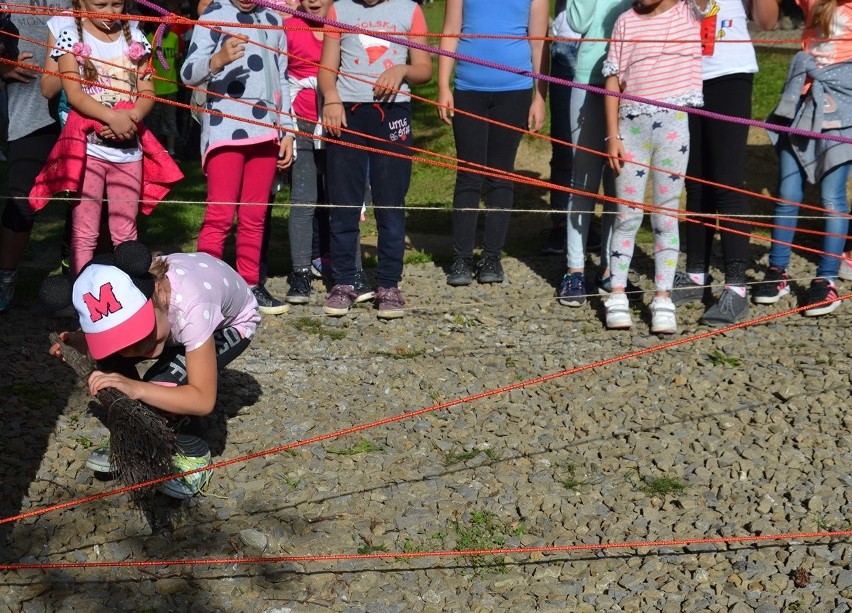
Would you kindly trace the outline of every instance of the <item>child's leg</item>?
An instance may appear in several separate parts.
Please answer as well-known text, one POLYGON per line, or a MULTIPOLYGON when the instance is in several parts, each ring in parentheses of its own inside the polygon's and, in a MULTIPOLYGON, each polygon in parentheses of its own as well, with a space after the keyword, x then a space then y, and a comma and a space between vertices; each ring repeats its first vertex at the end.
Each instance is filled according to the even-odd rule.
POLYGON ((369 132, 370 120, 376 111, 368 105, 355 105, 346 103, 345 107, 347 124, 352 133, 341 133, 340 144, 333 142, 329 143, 326 152, 328 201, 334 205, 329 209, 330 241, 330 249, 332 260, 332 276, 334 284, 354 285, 356 273, 355 255, 360 235, 359 226, 360 209, 364 199, 368 160, 367 152, 348 146, 348 143, 370 146, 377 146, 374 141, 368 141, 357 134, 369 132))
MULTIPOLYGON (((501 178, 485 177, 485 202, 487 211, 486 215, 483 242, 483 257, 499 257, 504 244, 511 216, 510 211, 513 205, 513 181, 501 178)), ((514 171, 515 160, 522 133, 518 131, 489 124, 487 142, 487 163, 489 167, 510 172, 514 171)), ((490 119, 522 129, 526 124, 531 94, 529 90, 491 93, 492 103, 489 113, 490 119)))
POLYGON ((241 180, 236 241, 236 270, 250 286, 258 285, 260 278, 260 257, 267 212, 269 193, 275 176, 278 146, 274 141, 244 147, 245 163, 241 180))
MULTIPOLYGON (((774 226, 772 233, 773 242, 770 248, 769 265, 784 270, 788 267, 792 249, 789 245, 794 239, 800 208, 794 204, 776 203, 775 210, 774 226), (789 244, 782 244, 774 241, 780 241, 789 244)), ((802 203, 804 196, 804 173, 797 160, 791 148, 789 140, 786 135, 780 134, 777 148, 779 159, 779 198, 794 203, 802 203)))
MULTIPOLYGON (((369 163, 369 173, 378 232, 377 252, 378 256, 377 278, 378 286, 384 288, 396 288, 402 277, 405 242, 405 212, 403 208, 411 177, 411 159, 371 153, 369 163)), ((383 116, 376 114, 370 133, 389 141, 385 147, 389 152, 406 154, 410 153, 406 148, 390 144, 393 142, 411 144, 412 140, 410 104, 383 105, 383 116)))
POLYGON ((142 178, 142 160, 120 164, 114 164, 106 180, 106 189, 109 212, 108 222, 112 241, 114 246, 130 240, 137 240, 137 219, 141 192, 142 178))
MULTIPOLYGON (((637 164, 649 164, 651 152, 651 118, 645 114, 635 117, 619 119, 619 130, 624 139, 623 143, 627 160, 615 180, 617 196, 624 200, 643 203, 648 178, 650 171, 645 167, 637 164)), ((613 288, 626 288, 627 278, 635 246, 635 241, 644 213, 642 209, 619 203, 614 223, 610 249, 610 262, 613 288)))
POLYGON ((848 212, 847 187, 850 165, 846 164, 836 167, 822 177, 820 184, 822 202, 822 206, 825 210, 825 230, 827 234, 823 239, 822 253, 819 258, 816 276, 834 281, 838 275, 840 260, 846 240, 848 232, 848 218, 844 216, 848 212))
MULTIPOLYGON (((454 97, 456 108, 473 114, 473 116, 456 113, 452 120, 457 156, 464 166, 463 162, 471 162, 482 165, 487 165, 487 145, 490 126, 477 117, 488 117, 490 93, 486 92, 455 90, 454 97)), ((458 169, 454 191, 452 223, 453 231, 453 251, 455 256, 473 257, 478 212, 484 178, 479 174, 458 169)))
POLYGON ((651 163, 655 167, 663 169, 653 171, 653 203, 656 210, 651 213, 651 222, 655 238, 655 287, 658 292, 668 292, 672 290, 679 250, 678 220, 676 216, 665 213, 666 210, 677 212, 679 208, 680 198, 684 185, 683 174, 686 170, 688 161, 689 139, 688 113, 679 112, 659 112, 654 114, 651 133, 653 152, 651 163))
POLYGON ((71 264, 72 275, 76 277, 82 269, 93 257, 99 233, 103 198, 107 174, 113 166, 109 163, 92 156, 87 156, 79 202, 75 204, 72 213, 71 264))
POLYGON ((208 156, 206 167, 208 186, 207 205, 198 238, 198 251, 206 253, 221 259, 225 241, 231 229, 241 188, 245 158, 241 148, 229 147, 215 150, 208 156))
MULTIPOLYGON (((311 262, 315 205, 318 201, 318 171, 312 139, 297 134, 296 143, 298 154, 291 169, 291 205, 288 226, 292 264, 294 270, 309 268, 311 262)), ((299 131, 313 133, 314 123, 299 119, 298 121, 299 131)))

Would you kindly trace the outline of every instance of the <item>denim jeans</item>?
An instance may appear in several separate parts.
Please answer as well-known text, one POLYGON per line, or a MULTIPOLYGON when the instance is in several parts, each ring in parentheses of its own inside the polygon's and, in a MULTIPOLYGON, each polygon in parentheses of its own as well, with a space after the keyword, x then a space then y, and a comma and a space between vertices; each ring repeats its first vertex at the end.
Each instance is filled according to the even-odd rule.
MULTIPOLYGON (((551 138, 571 143, 570 111, 571 86, 550 83, 551 138)), ((577 57, 578 43, 554 41, 551 46, 551 57, 550 72, 551 76, 569 81, 574 80, 577 57)), ((551 141, 552 152, 550 164, 551 170, 551 183, 566 187, 570 186, 574 148, 551 141)), ((555 211, 550 215, 554 222, 563 221, 565 217, 563 211, 567 210, 568 202, 568 191, 553 189, 551 193, 551 208, 555 211)))
MULTIPOLYGON (((820 183, 822 206, 825 210, 825 222, 824 231, 835 236, 824 236, 821 249, 823 253, 819 255, 816 276, 834 281, 838 273, 840 261, 838 256, 842 254, 848 230, 848 218, 840 216, 848 212, 846 189, 850 163, 836 167, 822 177, 820 183)), ((796 203, 803 202, 805 175, 792 150, 787 135, 781 134, 777 147, 779 158, 779 198, 796 203)), ((800 208, 792 204, 776 203, 774 224, 778 227, 772 230, 772 240, 793 244, 800 208)), ((773 241, 770 251, 769 264, 785 270, 789 264, 792 247, 773 241)))
MULTIPOLYGON (((615 196, 614 176, 607 164, 605 149, 606 124, 604 110, 604 97, 575 87, 571 92, 570 109, 571 139, 573 143, 590 151, 575 149, 571 185, 575 189, 597 194, 603 178, 605 195, 615 196)), ((596 197, 571 193, 568 202, 569 215, 567 227, 567 267, 583 270, 585 262, 585 246, 596 197)), ((607 201, 604 205, 604 212, 601 222, 602 237, 601 254, 601 269, 609 269, 609 241, 611 237, 614 214, 616 205, 607 201)))

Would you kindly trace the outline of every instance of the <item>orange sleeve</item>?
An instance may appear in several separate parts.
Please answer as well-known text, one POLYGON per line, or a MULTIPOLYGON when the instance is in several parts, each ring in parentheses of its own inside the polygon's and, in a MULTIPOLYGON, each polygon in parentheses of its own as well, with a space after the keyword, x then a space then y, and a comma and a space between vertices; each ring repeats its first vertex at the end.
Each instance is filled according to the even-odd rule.
MULTIPOLYGON (((338 28, 330 25, 324 25, 324 35, 334 39, 341 39, 341 34, 338 28)), ((332 5, 329 9, 326 15, 326 19, 334 21, 337 21, 336 11, 334 6, 332 5)))
POLYGON ((421 6, 417 3, 412 15, 412 22, 410 28, 410 34, 421 35, 425 35, 428 31, 426 20, 423 12, 421 6))

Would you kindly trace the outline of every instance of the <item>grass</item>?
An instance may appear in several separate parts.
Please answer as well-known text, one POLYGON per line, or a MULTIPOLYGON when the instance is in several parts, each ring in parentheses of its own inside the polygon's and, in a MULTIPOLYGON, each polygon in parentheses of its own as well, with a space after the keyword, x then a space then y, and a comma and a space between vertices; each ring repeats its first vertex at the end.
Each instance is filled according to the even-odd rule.
MULTIPOLYGON (((512 527, 499 522, 497 516, 493 513, 485 511, 477 511, 470 513, 466 521, 450 520, 448 524, 450 535, 455 542, 454 550, 461 551, 497 549, 504 547, 506 538, 510 536, 521 537, 525 532, 523 525, 512 527)), ((484 567, 492 567, 496 572, 504 573, 506 569, 505 558, 501 557, 492 558, 484 555, 473 555, 463 557, 473 568, 476 573, 481 572, 484 567)))
POLYGON ((575 492, 580 490, 581 488, 589 483, 589 479, 579 478, 576 473, 578 468, 573 464, 569 464, 564 467, 567 473, 567 478, 562 481, 563 486, 567 489, 575 492))
POLYGON ((640 484, 639 490, 648 495, 663 498, 672 495, 672 496, 680 494, 686 489, 686 484, 677 478, 667 477, 653 478, 645 477, 640 484))
POLYGON ((291 322, 291 325, 299 331, 318 336, 320 338, 328 338, 332 340, 341 340, 346 337, 346 331, 337 329, 330 329, 323 325, 320 320, 309 317, 301 317, 291 322))
POLYGON ((374 443, 368 439, 363 439, 351 447, 343 448, 328 448, 327 453, 336 455, 349 456, 358 455, 364 453, 383 451, 382 447, 374 443))
POLYGON ((471 460, 481 455, 484 455, 493 461, 499 460, 499 454, 494 448, 490 447, 485 447, 487 448, 470 450, 457 453, 451 452, 447 452, 443 454, 443 464, 448 467, 471 460))
POLYGON ((712 364, 716 366, 739 367, 743 362, 738 358, 726 355, 719 350, 715 350, 709 357, 712 364))

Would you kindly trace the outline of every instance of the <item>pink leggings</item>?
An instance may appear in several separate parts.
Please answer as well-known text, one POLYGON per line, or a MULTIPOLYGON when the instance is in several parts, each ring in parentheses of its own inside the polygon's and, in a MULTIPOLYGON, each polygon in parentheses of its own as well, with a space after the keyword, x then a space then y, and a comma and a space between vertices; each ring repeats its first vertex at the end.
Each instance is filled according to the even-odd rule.
POLYGON ((72 209, 71 264, 72 273, 76 276, 93 257, 97 244, 100 230, 103 201, 105 193, 109 208, 108 223, 113 246, 137 238, 136 219, 138 215, 142 176, 142 161, 119 163, 108 162, 90 155, 86 159, 84 174, 78 202, 72 209))
POLYGON ((258 285, 260 276, 260 256, 270 190, 274 179, 279 146, 273 141, 253 144, 221 147, 209 153, 206 164, 206 172, 208 179, 208 202, 198 239, 198 250, 221 259, 226 239, 237 214, 236 249, 236 271, 251 286, 258 285))

